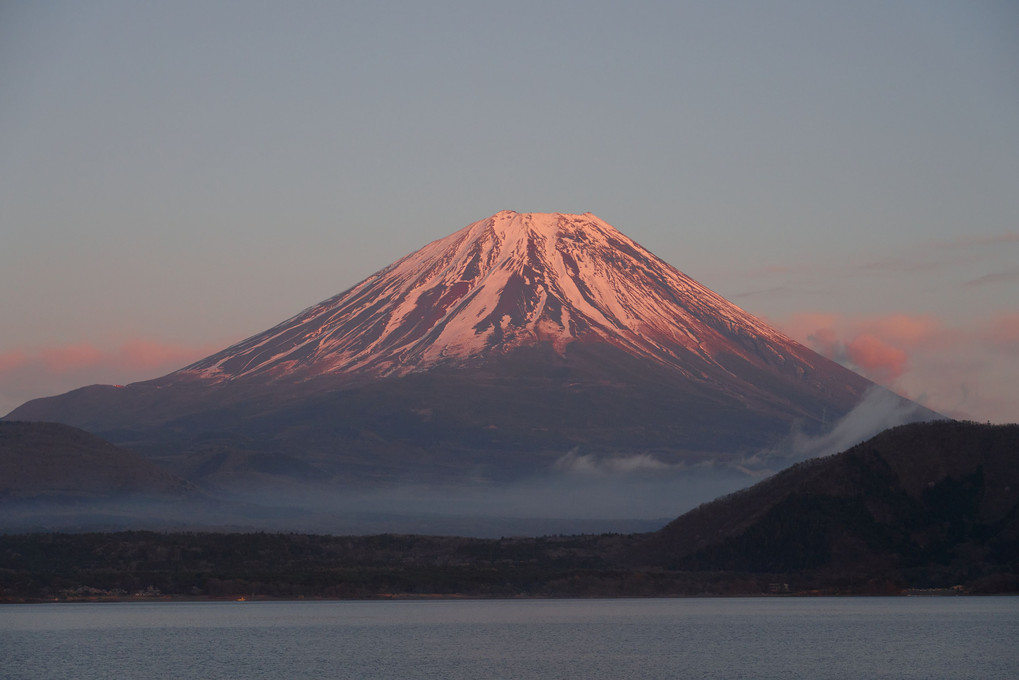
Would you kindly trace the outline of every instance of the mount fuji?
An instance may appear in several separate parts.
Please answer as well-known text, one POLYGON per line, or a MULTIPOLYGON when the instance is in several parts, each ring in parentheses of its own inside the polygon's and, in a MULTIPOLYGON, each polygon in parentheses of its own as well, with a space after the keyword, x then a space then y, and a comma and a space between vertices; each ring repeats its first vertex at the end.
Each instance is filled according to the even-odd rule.
POLYGON ((923 420, 936 416, 799 344, 674 268, 594 215, 502 211, 429 244, 340 293, 263 332, 161 378, 120 387, 97 385, 25 403, 6 419, 56 421, 79 427, 159 462, 177 474, 212 489, 251 489, 366 488, 405 483, 506 483, 557 471, 658 474, 714 468, 745 475, 766 472, 768 453, 806 437, 820 437, 877 391, 904 420, 923 420))

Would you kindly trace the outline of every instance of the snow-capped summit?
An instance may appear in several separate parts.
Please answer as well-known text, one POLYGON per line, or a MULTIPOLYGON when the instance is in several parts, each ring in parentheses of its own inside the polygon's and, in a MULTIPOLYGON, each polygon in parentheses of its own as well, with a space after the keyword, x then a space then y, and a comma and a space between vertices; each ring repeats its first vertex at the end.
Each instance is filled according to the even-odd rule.
POLYGON ((217 381, 256 376, 301 379, 324 374, 365 372, 379 376, 402 375, 440 365, 455 365, 545 341, 562 354, 573 341, 605 342, 700 379, 703 365, 718 365, 718 353, 738 354, 752 361, 775 359, 780 354, 767 346, 788 346, 792 341, 664 262, 593 214, 523 213, 504 211, 472 224, 397 261, 344 292, 306 310, 275 327, 183 369, 177 377, 198 377, 217 381))

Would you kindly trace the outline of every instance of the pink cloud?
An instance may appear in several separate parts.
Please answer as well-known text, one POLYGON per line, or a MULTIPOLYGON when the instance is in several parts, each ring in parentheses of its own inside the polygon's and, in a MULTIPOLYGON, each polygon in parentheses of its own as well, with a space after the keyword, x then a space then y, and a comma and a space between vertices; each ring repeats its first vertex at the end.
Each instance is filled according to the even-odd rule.
POLYGON ((102 349, 88 343, 81 343, 30 350, 18 349, 0 353, 0 376, 6 372, 34 367, 53 375, 72 374, 77 372, 94 370, 131 371, 154 369, 159 370, 165 369, 174 370, 203 357, 215 350, 208 347, 177 346, 149 340, 133 340, 113 349, 102 349))
POLYGON ((6 352, 0 353, 0 374, 23 365, 28 361, 29 357, 28 353, 22 350, 14 350, 6 352))
POLYGON ((1014 388, 1019 376, 1019 314, 1008 313, 963 326, 955 326, 940 318, 928 315, 889 314, 865 317, 853 317, 806 312, 775 323, 787 334, 818 352, 901 394, 911 396, 941 413, 955 417, 1010 422, 1019 421, 1019 407, 1014 388))
POLYGON ((856 318, 817 313, 800 313, 779 325, 794 338, 806 344, 822 355, 840 361, 848 361, 867 376, 879 381, 893 382, 905 372, 911 353, 922 348, 951 346, 957 339, 958 334, 950 329, 941 321, 933 317, 896 314, 856 318))
POLYGON ((113 348, 105 348, 86 342, 32 349, 17 348, 0 353, 0 415, 33 398, 57 394, 93 383, 122 384, 154 378, 181 368, 219 349, 223 346, 185 346, 144 339, 135 339, 113 348))
POLYGON ((902 314, 894 314, 859 321, 859 326, 866 333, 903 348, 915 348, 925 344, 939 341, 944 338, 943 324, 934 318, 927 316, 913 316, 902 314))
POLYGON ((892 385, 903 375, 909 357, 906 351, 871 333, 861 333, 846 344, 846 354, 849 360, 865 374, 877 382, 892 385))

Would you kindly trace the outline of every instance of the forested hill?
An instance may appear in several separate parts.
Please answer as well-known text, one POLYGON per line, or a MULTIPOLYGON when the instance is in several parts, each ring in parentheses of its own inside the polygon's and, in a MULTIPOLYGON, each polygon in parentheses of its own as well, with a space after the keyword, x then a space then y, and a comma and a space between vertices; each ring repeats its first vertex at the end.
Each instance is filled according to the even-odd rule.
POLYGON ((911 424, 891 429, 836 456, 803 462, 752 487, 704 505, 684 515, 649 537, 643 559, 670 569, 727 570, 758 572, 823 571, 832 575, 898 574, 924 581, 941 575, 961 580, 1004 569, 1015 573, 1019 560, 1019 425, 996 426, 950 421, 911 424))

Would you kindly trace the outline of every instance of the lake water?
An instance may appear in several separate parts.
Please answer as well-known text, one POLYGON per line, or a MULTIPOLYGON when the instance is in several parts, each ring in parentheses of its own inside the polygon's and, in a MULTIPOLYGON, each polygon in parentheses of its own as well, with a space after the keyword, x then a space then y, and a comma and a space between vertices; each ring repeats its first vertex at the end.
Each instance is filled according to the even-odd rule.
POLYGON ((0 678, 97 678, 310 678, 461 679, 506 678, 549 679, 808 678, 815 680, 842 678, 969 678, 987 680, 1019 677, 1019 597, 917 597, 909 598, 746 598, 714 599, 283 602, 108 603, 0 605, 0 678))

